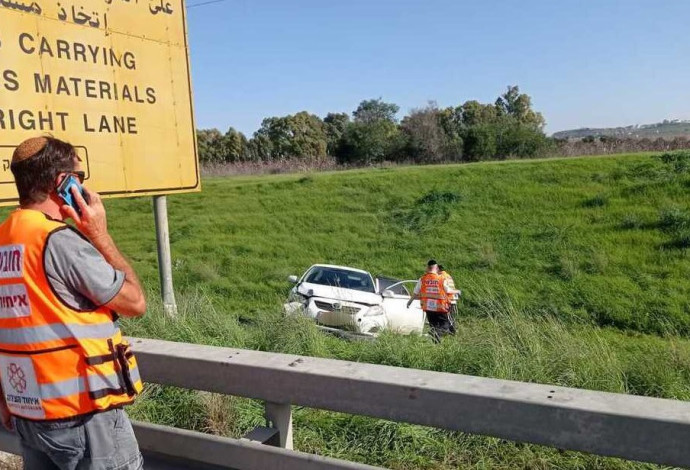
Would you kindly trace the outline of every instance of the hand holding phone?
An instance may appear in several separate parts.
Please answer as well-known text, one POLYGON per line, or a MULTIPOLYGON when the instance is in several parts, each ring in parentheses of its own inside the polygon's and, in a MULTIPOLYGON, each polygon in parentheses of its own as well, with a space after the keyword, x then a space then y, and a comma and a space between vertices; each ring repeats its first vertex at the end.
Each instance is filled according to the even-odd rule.
POLYGON ((88 197, 86 193, 76 177, 74 175, 68 174, 62 181, 57 188, 57 192, 64 202, 75 210, 78 215, 81 215, 81 210, 74 197, 72 190, 75 187, 88 204, 88 197))
POLYGON ((74 221, 76 228, 94 244, 103 239, 107 239, 109 236, 107 229, 107 218, 105 208, 99 194, 81 186, 77 180, 71 183, 67 182, 65 186, 70 185, 66 189, 70 197, 68 198, 58 190, 60 197, 66 202, 62 207, 63 213, 74 221))

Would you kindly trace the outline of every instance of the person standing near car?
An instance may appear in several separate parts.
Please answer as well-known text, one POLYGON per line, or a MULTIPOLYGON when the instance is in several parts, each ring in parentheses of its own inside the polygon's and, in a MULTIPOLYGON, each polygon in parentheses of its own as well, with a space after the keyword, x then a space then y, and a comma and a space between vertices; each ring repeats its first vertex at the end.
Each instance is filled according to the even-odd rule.
POLYGON ((425 313, 431 329, 431 334, 432 338, 436 343, 440 342, 441 337, 449 334, 453 334, 448 314, 450 308, 450 304, 448 300, 448 290, 447 283, 439 274, 437 261, 430 259, 427 264, 426 273, 420 278, 415 287, 413 294, 407 304, 408 309, 414 300, 419 299, 421 304, 422 309, 425 313))
POLYGON ((133 402, 143 387, 135 358, 117 323, 118 314, 137 318, 145 313, 146 305, 144 294, 135 272, 119 251, 108 232, 105 209, 98 194, 85 188, 83 198, 77 186, 71 192, 78 210, 66 204, 58 192, 63 182, 83 182, 84 177, 74 146, 52 137, 39 137, 26 140, 15 149, 10 166, 15 179, 20 205, 0 226, 0 417, 4 426, 17 431, 21 443, 25 469, 93 470, 110 469, 140 470, 143 462, 131 424, 122 406, 133 402), (65 218, 73 219, 76 229, 64 223, 65 218))
POLYGON ((450 328, 453 335, 456 331, 455 324, 458 312, 458 301, 461 291, 455 287, 454 278, 445 270, 444 266, 439 264, 438 266, 439 274, 444 280, 444 285, 448 294, 448 299, 450 306, 448 316, 449 314, 450 328))

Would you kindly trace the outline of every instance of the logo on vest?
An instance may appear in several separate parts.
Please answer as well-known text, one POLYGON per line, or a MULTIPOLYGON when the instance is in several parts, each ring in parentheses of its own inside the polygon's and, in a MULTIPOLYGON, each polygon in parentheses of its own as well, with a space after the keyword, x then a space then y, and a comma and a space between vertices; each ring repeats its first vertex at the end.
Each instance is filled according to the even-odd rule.
POLYGON ((32 419, 45 419, 45 411, 42 403, 41 388, 36 377, 36 373, 31 357, 20 357, 4 355, 0 354, 0 379, 1 379, 6 402, 12 414, 32 419))
POLYGON ((18 278, 23 276, 24 257, 23 259, 24 251, 24 245, 6 245, 4 246, 0 246, 0 278, 6 279, 7 278, 18 278))
POLYGON ((15 363, 10 363, 7 369, 9 381, 12 387, 17 393, 22 394, 26 391, 27 386, 26 377, 24 372, 22 368, 15 363))

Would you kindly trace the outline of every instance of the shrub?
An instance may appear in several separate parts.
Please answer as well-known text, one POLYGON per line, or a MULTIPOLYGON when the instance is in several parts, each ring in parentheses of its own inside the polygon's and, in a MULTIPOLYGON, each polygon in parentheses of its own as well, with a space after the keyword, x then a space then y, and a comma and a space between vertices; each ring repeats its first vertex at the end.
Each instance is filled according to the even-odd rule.
POLYGON ((690 172, 690 151, 685 150, 683 151, 669 152, 662 154, 656 157, 660 160, 665 164, 671 167, 675 173, 686 173, 690 172))
POLYGON ((658 225, 661 231, 671 236, 666 246, 672 248, 686 249, 690 247, 690 213, 677 207, 673 207, 662 210, 659 217, 658 225))
POLYGON ((620 228, 629 230, 641 228, 642 222, 638 216, 634 214, 627 214, 622 220, 620 224, 620 228))
POLYGON ((447 221, 451 214, 452 210, 452 205, 461 200, 461 196, 457 193, 453 192, 432 190, 416 200, 411 208, 395 212, 392 215, 393 219, 406 230, 419 231, 425 230, 443 223, 447 221))
POLYGON ((497 156, 505 157, 531 158, 544 155, 547 151, 552 149, 551 141, 546 137, 542 131, 531 126, 526 125, 514 122, 508 122, 498 127, 497 138, 497 156))
POLYGON ((676 233, 690 228, 690 215, 688 212, 676 207, 673 207, 662 210, 659 217, 659 228, 666 233, 676 233))
POLYGON ((602 207, 608 204, 608 199, 605 195, 599 194, 595 196, 585 200, 582 204, 584 208, 585 207, 589 208, 602 207))

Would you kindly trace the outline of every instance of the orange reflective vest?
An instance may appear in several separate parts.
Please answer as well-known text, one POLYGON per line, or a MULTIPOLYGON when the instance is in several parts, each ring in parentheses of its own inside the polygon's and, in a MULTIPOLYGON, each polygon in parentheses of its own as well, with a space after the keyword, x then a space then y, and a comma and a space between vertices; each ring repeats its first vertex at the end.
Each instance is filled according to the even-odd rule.
POLYGON ((10 411, 13 415, 34 420, 49 420, 66 418, 106 410, 132 402, 143 387, 135 359, 110 310, 104 307, 89 311, 77 311, 65 305, 52 290, 44 268, 45 247, 49 236, 56 231, 70 229, 68 225, 48 218, 41 212, 30 210, 15 210, 0 227, 0 376, 4 395, 10 411))
POLYGON ((427 273, 420 279, 421 287, 419 296, 422 308, 425 311, 447 313, 449 310, 449 304, 442 277, 438 274, 434 273, 427 273))
MULTIPOLYGON (((450 274, 445 271, 441 271, 439 274, 444 282, 447 281, 448 286, 450 289, 455 290, 455 286, 454 281, 450 274)), ((448 302, 452 304, 457 302, 456 294, 452 293, 447 293, 448 302)))

